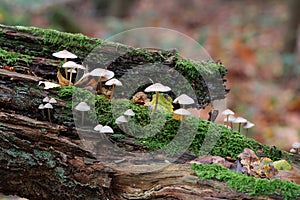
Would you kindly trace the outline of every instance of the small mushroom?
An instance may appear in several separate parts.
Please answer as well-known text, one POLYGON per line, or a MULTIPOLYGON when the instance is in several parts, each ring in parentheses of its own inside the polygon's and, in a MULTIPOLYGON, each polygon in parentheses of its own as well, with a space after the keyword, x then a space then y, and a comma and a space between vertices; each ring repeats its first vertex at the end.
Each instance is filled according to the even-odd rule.
POLYGON ((186 104, 187 105, 194 104, 194 100, 192 98, 185 94, 183 94, 179 96, 172 102, 174 103, 183 105, 183 107, 184 109, 186 104))
MULTIPOLYGON (((63 50, 52 54, 53 56, 59 58, 63 58, 65 63, 66 63, 68 58, 73 59, 78 57, 74 54, 66 50, 63 50)), ((67 80, 68 78, 67 71, 65 68, 66 78, 67 80)))
MULTIPOLYGON (((114 72, 111 71, 106 69, 101 68, 97 68, 95 69, 88 74, 91 76, 99 77, 98 81, 99 89, 97 89, 101 92, 100 93, 102 92, 102 81, 106 81, 114 77, 114 72)), ((97 90, 96 93, 98 92, 97 90)))
POLYGON ((50 109, 53 109, 53 106, 49 103, 48 103, 44 105, 44 108, 48 109, 48 117, 50 123, 51 121, 51 116, 50 109))
POLYGON ((156 111, 158 103, 158 95, 159 97, 158 93, 161 92, 167 92, 171 90, 171 88, 167 86, 165 86, 160 83, 155 83, 151 85, 144 90, 146 92, 155 92, 156 97, 155 104, 153 111, 152 115, 153 113, 154 115, 155 110, 156 111))
POLYGON ((107 126, 103 126, 100 130, 100 133, 114 133, 113 129, 111 127, 107 126))
POLYGON ((296 154, 297 152, 293 147, 291 150, 290 148, 290 153, 296 154))
POLYGON ((82 125, 84 124, 84 112, 85 112, 90 110, 90 106, 88 106, 86 102, 80 102, 75 108, 76 110, 82 112, 81 126, 82 125))
POLYGON ((295 150, 298 155, 300 148, 300 142, 295 142, 292 144, 292 148, 295 149, 295 150))
POLYGON ((46 96, 42 101, 45 103, 48 103, 50 99, 50 98, 46 96))
POLYGON ((68 79, 68 72, 70 72, 69 85, 72 83, 72 78, 73 70, 74 70, 76 74, 76 70, 73 69, 77 68, 77 64, 75 62, 71 61, 66 61, 68 62, 65 62, 62 66, 64 69, 65 67, 66 79, 68 79))
POLYGON ((109 80, 105 83, 105 85, 113 87, 112 88, 112 89, 111 93, 110 98, 112 98, 115 86, 122 86, 121 80, 120 82, 118 79, 114 78, 109 80))
POLYGON ((241 124, 245 123, 248 121, 246 119, 241 117, 237 117, 233 122, 234 123, 238 123, 239 125, 238 132, 240 132, 241 124))
POLYGON ((55 83, 44 81, 39 81, 39 85, 38 83, 39 87, 42 83, 43 84, 46 86, 44 88, 45 90, 57 87, 60 87, 60 85, 55 83))
POLYGON ((133 109, 129 109, 125 111, 124 114, 126 116, 131 117, 135 116, 135 113, 131 110, 133 109))
POLYGON ((95 132, 96 131, 100 131, 103 126, 100 124, 98 124, 98 125, 94 127, 95 132))
POLYGON ((40 110, 41 110, 43 118, 45 118, 44 109, 44 105, 42 104, 40 104, 38 108, 40 110))
POLYGON ((124 115, 123 115, 119 117, 115 120, 116 125, 117 124, 126 123, 128 123, 128 121, 124 115))
POLYGON ((178 115, 180 115, 181 119, 182 122, 184 119, 184 117, 188 116, 192 115, 191 114, 188 110, 181 108, 174 111, 174 113, 178 115))
POLYGON ((245 130, 246 128, 246 134, 248 134, 248 130, 253 127, 255 126, 255 124, 248 121, 247 122, 243 127, 245 130))
MULTIPOLYGON (((231 122, 229 120, 229 116, 233 116, 235 114, 232 110, 228 109, 224 110, 221 114, 225 116, 227 119, 226 123, 227 122, 231 122)), ((225 120, 224 121, 225 123, 225 120)))
POLYGON ((231 123, 231 127, 233 128, 233 121, 235 121, 236 117, 232 116, 234 115, 229 115, 228 117, 224 119, 224 122, 230 123, 229 122, 231 123))
POLYGON ((52 98, 48 101, 50 102, 48 103, 55 104, 58 102, 53 98, 52 98))

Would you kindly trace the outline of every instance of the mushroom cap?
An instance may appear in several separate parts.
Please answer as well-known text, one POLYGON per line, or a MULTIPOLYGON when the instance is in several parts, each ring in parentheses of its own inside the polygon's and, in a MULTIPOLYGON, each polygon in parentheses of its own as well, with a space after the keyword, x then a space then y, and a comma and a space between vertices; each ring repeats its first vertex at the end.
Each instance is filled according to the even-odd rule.
POLYGON ((291 150, 290 148, 290 153, 297 153, 297 152, 293 147, 291 150))
POLYGON ((228 109, 227 109, 225 110, 220 114, 227 116, 228 115, 234 115, 235 114, 232 110, 228 109))
POLYGON ((227 120, 227 116, 224 120, 224 122, 233 122, 233 121, 237 118, 232 115, 229 115, 228 117, 228 121, 227 120))
POLYGON ((100 131, 102 127, 103 128, 104 127, 100 124, 98 124, 98 125, 94 127, 95 132, 96 131, 100 131))
POLYGON ((183 105, 183 104, 187 105, 189 104, 193 104, 194 102, 194 100, 192 98, 185 94, 183 94, 179 96, 172 102, 174 103, 178 103, 183 105))
POLYGON ((55 57, 60 58, 76 58, 78 57, 74 54, 66 50, 64 50, 51 54, 55 57))
POLYGON ((128 121, 124 115, 123 115, 119 117, 114 121, 118 124, 123 123, 127 123, 128 121))
POLYGON ((115 78, 109 80, 104 84, 110 86, 112 85, 121 86, 122 86, 122 82, 115 78))
POLYGON ((67 72, 77 73, 77 71, 73 69, 68 69, 67 72))
POLYGON ((42 104, 40 104, 38 108, 39 109, 44 109, 44 105, 42 104))
POLYGON ((144 91, 147 92, 167 92, 171 90, 171 88, 167 86, 165 86, 160 83, 155 83, 147 87, 144 91))
POLYGON ((75 62, 71 61, 69 61, 65 62, 62 66, 64 68, 78 68, 78 66, 75 62))
POLYGON ((243 126, 244 129, 249 129, 255 126, 255 124, 248 121, 247 121, 246 125, 243 126))
POLYGON ((45 97, 42 101, 46 103, 48 103, 50 99, 49 97, 45 97))
POLYGON ((76 110, 81 111, 89 111, 90 110, 90 106, 88 106, 86 102, 80 102, 75 108, 76 110))
POLYGON ((77 67, 76 68, 80 69, 84 69, 82 70, 87 69, 82 65, 78 64, 76 65, 77 67))
POLYGON ((124 114, 124 115, 129 116, 135 116, 135 113, 131 110, 133 109, 129 109, 125 111, 124 114))
POLYGON ((224 126, 230 130, 232 130, 232 127, 228 125, 226 125, 224 126))
POLYGON ((49 103, 48 103, 44 105, 44 108, 51 109, 53 109, 53 106, 49 103))
POLYGON ((89 73, 90 76, 94 76, 101 77, 101 81, 105 81, 111 79, 113 76, 114 78, 114 72, 111 71, 106 69, 101 68, 97 68, 93 70, 89 73))
POLYGON ((60 85, 55 83, 44 81, 39 81, 39 84, 37 85, 45 84, 44 90, 45 89, 52 89, 50 88, 60 87, 60 85))
POLYGON ((187 110, 182 108, 179 109, 175 110, 174 113, 180 115, 188 116, 192 114, 187 110))
POLYGON ((300 148, 300 142, 294 142, 292 145, 293 148, 296 149, 300 148))
POLYGON ((238 117, 233 121, 231 122, 236 123, 245 123, 248 121, 244 118, 242 117, 238 117))
POLYGON ((100 131, 100 133, 114 133, 113 129, 111 127, 107 126, 103 126, 100 131))
POLYGON ((53 103, 54 104, 58 102, 53 98, 52 97, 49 101, 49 103, 53 103))

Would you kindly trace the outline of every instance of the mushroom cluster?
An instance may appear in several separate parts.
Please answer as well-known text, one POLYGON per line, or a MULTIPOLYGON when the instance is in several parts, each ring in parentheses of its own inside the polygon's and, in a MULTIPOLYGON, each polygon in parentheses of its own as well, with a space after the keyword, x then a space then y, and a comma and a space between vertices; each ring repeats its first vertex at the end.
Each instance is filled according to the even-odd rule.
POLYGON ((44 108, 45 109, 47 109, 48 115, 48 119, 50 123, 51 121, 51 114, 50 110, 54 109, 53 108, 53 105, 51 104, 55 104, 57 103, 56 99, 52 98, 49 98, 47 95, 44 99, 43 97, 42 103, 38 107, 39 110, 41 110, 43 118, 45 118, 44 108), (44 103, 46 104, 42 104, 44 103))
POLYGON ((99 132, 100 133, 114 133, 113 129, 109 126, 104 126, 100 124, 98 124, 98 125, 94 127, 94 130, 99 132))
POLYGON ((231 110, 229 109, 225 109, 221 114, 225 116, 224 120, 224 124, 227 128, 232 129, 233 129, 233 124, 238 124, 238 132, 241 132, 241 127, 243 123, 243 127, 246 131, 246 134, 248 134, 248 130, 253 127, 255 126, 255 124, 242 117, 237 117, 233 116, 236 114, 231 110))

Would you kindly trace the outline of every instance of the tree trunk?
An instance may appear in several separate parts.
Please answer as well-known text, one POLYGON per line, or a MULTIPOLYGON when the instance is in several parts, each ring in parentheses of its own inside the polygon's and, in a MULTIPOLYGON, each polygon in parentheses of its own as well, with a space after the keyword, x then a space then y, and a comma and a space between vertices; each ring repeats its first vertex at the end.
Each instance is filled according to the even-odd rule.
MULTIPOLYGON (((216 180, 202 181, 190 172, 190 164, 183 162, 179 164, 172 164, 164 162, 138 164, 132 161, 124 163, 120 154, 120 159, 104 164, 100 159, 96 159, 94 154, 83 146, 83 142, 78 135, 73 121, 67 118, 73 115, 68 109, 65 101, 57 98, 58 102, 51 113, 52 122, 50 123, 37 108, 42 99, 47 96, 57 96, 57 90, 42 90, 37 83, 45 78, 56 79, 57 66, 61 63, 50 55, 54 52, 64 49, 73 49, 79 57, 76 61, 81 61, 94 47, 103 41, 76 35, 65 34, 50 30, 30 29, 22 27, 8 27, 0 25, 0 40, 1 44, 0 61, 2 68, 0 72, 0 168, 1 175, 0 184, 0 192, 9 195, 15 195, 32 199, 152 199, 254 199, 258 198, 229 188, 225 183, 216 180)), ((133 54, 121 58, 123 64, 137 62, 137 58, 145 62, 149 62, 143 54, 133 54)), ((110 56, 117 45, 112 43, 111 48, 106 48, 101 54, 110 56)), ((277 199, 282 199, 277 195, 269 195, 264 198, 277 199)), ((111 65, 118 75, 122 70, 111 65)), ((138 147, 138 145, 127 142, 128 146, 138 147)), ((162 59, 155 54, 154 59, 162 59)), ((108 150, 107 154, 108 158, 112 152, 108 150)), ((101 149, 106 147, 100 144, 101 149)))

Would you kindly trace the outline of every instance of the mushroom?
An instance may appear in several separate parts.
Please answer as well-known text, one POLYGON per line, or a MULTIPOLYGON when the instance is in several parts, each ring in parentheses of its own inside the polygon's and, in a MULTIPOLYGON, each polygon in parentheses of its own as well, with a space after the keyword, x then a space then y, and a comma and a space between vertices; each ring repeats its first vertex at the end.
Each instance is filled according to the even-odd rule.
POLYGON ((100 130, 100 133, 114 133, 113 129, 111 127, 107 126, 103 126, 100 130))
POLYGON ((255 124, 248 121, 247 122, 243 127, 245 130, 246 128, 246 134, 248 134, 248 130, 253 127, 255 126, 255 124))
POLYGON ((242 123, 246 123, 248 121, 246 119, 241 117, 237 117, 232 123, 238 123, 239 125, 238 132, 240 132, 240 128, 242 123))
MULTIPOLYGON (((64 63, 65 61, 66 63, 68 58, 73 59, 78 57, 74 54, 66 50, 63 50, 52 54, 53 56, 58 58, 62 58, 64 59, 64 63)), ((68 80, 67 69, 65 69, 66 76, 66 80, 67 78, 68 80)))
POLYGON ((71 61, 66 61, 68 62, 65 62, 62 66, 64 69, 65 67, 66 79, 68 79, 68 72, 70 72, 69 85, 72 83, 72 74, 74 73, 73 70, 75 71, 76 74, 76 70, 74 70, 74 69, 78 67, 78 66, 75 62, 71 61))
POLYGON ((293 149, 295 149, 296 153, 299 153, 300 147, 300 142, 294 142, 292 145, 293 149))
POLYGON ((177 104, 178 103, 184 106, 182 107, 185 108, 185 105, 194 104, 194 100, 192 98, 185 94, 183 94, 179 96, 172 102, 177 104))
MULTIPOLYGON (((102 90, 102 81, 105 81, 110 79, 114 77, 114 72, 111 71, 106 69, 101 68, 97 68, 93 70, 89 73, 90 76, 94 76, 99 77, 98 81, 99 87, 100 94, 102 90)), ((97 90, 96 93, 98 92, 97 90)))
POLYGON ((114 78, 110 80, 108 80, 105 84, 105 85, 113 87, 112 88, 112 89, 110 97, 112 98, 115 86, 122 86, 122 82, 115 78, 114 78))
MULTIPOLYGON (((225 110, 221 113, 223 116, 224 114, 227 119, 226 123, 227 122, 229 122, 229 116, 233 116, 235 114, 232 110, 228 109, 225 110)), ((224 121, 225 123, 225 120, 224 121)))
POLYGON ((49 101, 49 103, 56 104, 58 102, 53 98, 52 97, 49 101))
POLYGON ((50 109, 53 109, 53 106, 49 103, 48 103, 44 105, 45 106, 43 107, 48 109, 48 114, 49 122, 51 122, 51 116, 50 109))
POLYGON ((125 111, 124 114, 126 116, 131 117, 135 116, 135 113, 131 110, 133 109, 129 109, 125 111))
POLYGON ((100 124, 98 124, 98 125, 94 127, 95 132, 96 131, 100 131, 103 126, 100 124))
POLYGON ((45 85, 44 89, 46 90, 47 89, 55 88, 56 87, 60 87, 60 85, 55 83, 44 81, 39 81, 39 84, 38 85, 44 84, 45 85))
POLYGON ((47 95, 42 101, 45 103, 48 103, 50 99, 47 95))
POLYGON ((298 152, 296 150, 292 148, 291 150, 290 148, 290 153, 296 154, 298 152))
POLYGON ((124 127, 121 125, 124 123, 128 123, 128 121, 124 115, 122 115, 118 117, 115 121, 116 124, 120 125, 122 130, 124 130, 124 127))
POLYGON ((147 87, 144 91, 147 92, 155 92, 156 99, 155 101, 155 105, 153 111, 154 112, 152 113, 153 115, 156 110, 158 102, 158 95, 159 97, 158 93, 161 92, 167 92, 171 90, 171 88, 167 86, 165 86, 160 83, 155 83, 147 87))
POLYGON ((42 111, 43 118, 45 118, 44 109, 44 105, 42 104, 40 104, 38 108, 38 109, 42 111))
POLYGON ((76 110, 82 112, 81 126, 82 125, 84 124, 84 112, 85 112, 90 110, 90 106, 88 106, 86 102, 80 102, 75 108, 76 110))
POLYGON ((231 123, 231 127, 233 128, 233 121, 237 118, 232 115, 229 115, 228 117, 224 119, 224 122, 230 123, 229 122, 231 123))
POLYGON ((192 114, 187 110, 182 108, 178 109, 173 112, 178 115, 180 115, 181 119, 181 121, 183 121, 185 116, 188 116, 192 114))

